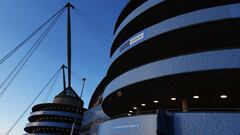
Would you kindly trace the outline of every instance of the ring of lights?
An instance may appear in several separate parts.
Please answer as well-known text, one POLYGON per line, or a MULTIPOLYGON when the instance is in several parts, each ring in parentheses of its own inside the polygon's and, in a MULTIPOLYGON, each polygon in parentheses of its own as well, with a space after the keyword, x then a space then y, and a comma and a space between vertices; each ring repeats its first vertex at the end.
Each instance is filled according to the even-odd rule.
POLYGON ((42 115, 40 116, 45 115, 50 115, 68 117, 74 118, 77 117, 75 118, 79 119, 83 118, 79 115, 76 115, 76 113, 60 112, 61 111, 39 111, 35 112, 32 112, 29 118, 30 120, 32 116, 33 117, 39 116, 42 115))

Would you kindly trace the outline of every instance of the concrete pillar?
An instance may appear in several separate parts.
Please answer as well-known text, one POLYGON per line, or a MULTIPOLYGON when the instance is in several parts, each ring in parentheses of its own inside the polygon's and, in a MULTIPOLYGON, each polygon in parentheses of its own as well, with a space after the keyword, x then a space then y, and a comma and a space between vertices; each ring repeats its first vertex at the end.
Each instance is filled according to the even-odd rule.
POLYGON ((183 112, 188 112, 188 103, 187 98, 182 98, 181 100, 182 108, 183 112))
POLYGON ((139 115, 140 113, 140 111, 139 107, 136 111, 136 115, 139 115))

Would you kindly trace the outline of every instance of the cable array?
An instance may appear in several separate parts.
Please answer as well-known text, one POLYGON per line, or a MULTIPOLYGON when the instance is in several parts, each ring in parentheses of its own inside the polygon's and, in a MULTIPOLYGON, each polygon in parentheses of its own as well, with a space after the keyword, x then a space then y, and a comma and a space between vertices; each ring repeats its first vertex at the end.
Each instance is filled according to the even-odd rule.
POLYGON ((49 85, 59 73, 60 73, 61 69, 58 69, 58 70, 47 83, 40 91, 33 100, 26 108, 23 112, 15 122, 9 129, 5 135, 8 135, 14 128, 17 124, 22 118, 31 107, 34 103, 40 96, 49 85))
POLYGON ((62 11, 57 14, 57 15, 52 21, 49 25, 41 35, 38 39, 33 45, 27 52, 24 56, 13 69, 4 80, 1 84, 0 87, 0 89, 2 89, 0 93, 0 98, 1 98, 9 87, 20 72, 22 69, 26 64, 38 47, 39 47, 43 40, 47 35, 59 18, 62 14, 64 10, 60 10, 62 11), (4 84, 5 86, 3 89, 4 84))
POLYGON ((19 44, 12 50, 0 60, 0 65, 2 64, 10 57, 16 52, 24 45, 26 45, 24 44, 28 42, 26 41, 28 41, 35 35, 45 26, 54 18, 66 8, 64 7, 63 7, 52 16, 45 22, 39 27, 31 34, 24 40, 19 44))
POLYGON ((52 82, 51 86, 50 86, 48 91, 46 93, 45 97, 44 97, 42 102, 44 102, 42 103, 46 102, 51 94, 52 91, 56 83, 59 78, 60 74, 57 74, 57 75, 53 81, 52 82))
POLYGON ((85 25, 87 30, 88 30, 90 35, 95 39, 99 46, 106 54, 108 56, 107 54, 109 53, 111 41, 112 41, 113 35, 111 34, 111 30, 108 29, 108 28, 101 24, 97 22, 97 20, 93 18, 83 11, 77 8, 75 8, 74 12, 78 17, 81 22, 85 25))

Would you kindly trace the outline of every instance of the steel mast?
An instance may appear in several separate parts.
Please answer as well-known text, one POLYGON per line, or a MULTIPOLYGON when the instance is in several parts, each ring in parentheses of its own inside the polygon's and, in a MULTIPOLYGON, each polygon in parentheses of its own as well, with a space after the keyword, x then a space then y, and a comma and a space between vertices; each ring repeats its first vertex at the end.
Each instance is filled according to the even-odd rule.
POLYGON ((71 88, 71 12, 70 12, 72 7, 73 8, 75 7, 70 3, 69 2, 66 4, 67 10, 67 57, 68 73, 68 86, 70 90, 71 88))

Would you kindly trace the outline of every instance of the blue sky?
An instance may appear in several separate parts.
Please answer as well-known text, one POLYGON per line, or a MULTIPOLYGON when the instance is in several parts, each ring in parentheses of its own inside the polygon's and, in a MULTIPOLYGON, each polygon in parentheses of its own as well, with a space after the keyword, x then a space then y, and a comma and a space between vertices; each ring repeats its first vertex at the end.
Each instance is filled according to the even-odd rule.
MULTIPOLYGON (((39 49, 34 54, 4 95, 0 100, 0 135, 4 135, 7 131, 37 94, 62 64, 66 64, 66 15, 63 14, 57 23, 42 43, 39 49)), ((67 2, 67 0, 1 0, 0 9, 0 59, 4 56, 12 49, 29 35, 67 2)), ((88 30, 86 25, 79 20, 78 16, 72 13, 72 43, 73 51, 72 66, 73 70, 78 76, 78 78, 87 77, 86 87, 83 95, 83 99, 85 102, 85 107, 87 107, 91 96, 94 90, 106 73, 110 59, 109 58, 109 50, 102 49, 96 40, 88 30)), ((116 20, 120 12, 128 0, 72 0, 71 2, 79 9, 80 9, 96 20, 98 23, 102 24, 110 30, 111 34, 116 20)), ((33 43, 35 38, 34 38, 7 61, 4 64, 0 65, 0 84, 6 76, 14 67, 27 50, 33 43)), ((24 134, 23 128, 27 122, 27 118, 31 110, 30 109, 10 134, 14 135, 24 134)), ((60 77, 55 86, 45 102, 52 102, 54 95, 58 94, 62 89, 62 81, 60 77)), ((73 78, 73 88, 80 94, 81 83, 78 80, 73 78)), ((48 89, 45 91, 35 104, 43 102, 43 100, 46 96, 48 89)), ((111 46, 111 42, 107 42, 103 45, 110 47, 111 46)), ((113 37, 108 36, 110 40, 113 37)))

